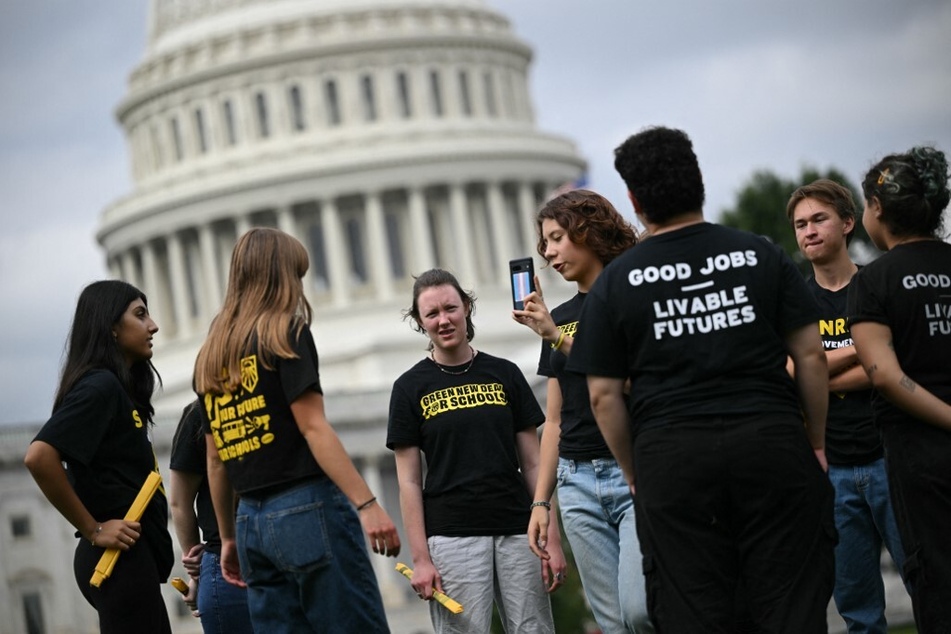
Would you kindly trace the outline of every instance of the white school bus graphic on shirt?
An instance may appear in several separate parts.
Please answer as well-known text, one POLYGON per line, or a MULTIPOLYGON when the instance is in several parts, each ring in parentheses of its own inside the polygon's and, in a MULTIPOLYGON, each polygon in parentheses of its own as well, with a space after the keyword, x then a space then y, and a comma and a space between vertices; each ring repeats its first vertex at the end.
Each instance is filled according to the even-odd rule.
POLYGON ((256 354, 240 359, 242 391, 237 395, 228 393, 220 395, 205 394, 204 402, 214 441, 222 462, 234 459, 239 459, 273 442, 275 436, 270 430, 270 415, 263 411, 266 407, 264 394, 256 395, 252 394, 258 385, 259 377, 256 354))
POLYGON ((484 406, 504 406, 509 403, 502 383, 473 383, 443 389, 432 392, 423 396, 420 401, 424 420, 428 420, 435 416, 452 410, 473 408, 484 406))

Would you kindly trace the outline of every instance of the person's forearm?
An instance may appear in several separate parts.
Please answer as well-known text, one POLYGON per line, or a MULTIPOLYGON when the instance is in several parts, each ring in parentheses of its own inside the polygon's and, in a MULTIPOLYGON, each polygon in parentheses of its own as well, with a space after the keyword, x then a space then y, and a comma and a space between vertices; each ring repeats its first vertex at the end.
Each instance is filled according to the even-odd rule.
POLYGON ((856 364, 841 372, 834 376, 830 376, 829 383, 829 392, 848 392, 871 389, 872 385, 870 380, 864 369, 860 364, 856 364))
POLYGON ((373 494, 361 475, 353 464, 336 434, 327 422, 315 426, 304 435, 312 455, 326 475, 335 483, 354 506, 359 506, 374 498, 373 494))
POLYGON ((424 563, 432 564, 426 533, 423 505, 422 491, 419 485, 400 483, 400 502, 404 528, 410 547, 414 566, 424 563))
POLYGON ((824 351, 827 363, 829 376, 833 377, 859 363, 859 360, 854 345, 824 351))
POLYGON ((201 542, 198 524, 195 512, 194 501, 203 476, 199 474, 187 473, 170 468, 168 484, 169 504, 174 528, 179 545, 186 555, 193 547, 201 542), (192 482, 197 482, 199 486, 194 486, 192 482))
POLYGON ((558 445, 560 434, 560 421, 546 421, 542 431, 539 465, 536 483, 533 495, 533 501, 549 501, 553 495, 556 486, 558 457, 558 445))
POLYGON ((806 355, 797 361, 796 383, 800 397, 800 402, 805 420, 805 427, 808 439, 814 450, 825 449, 825 432, 829 393, 829 387, 827 369, 825 358, 821 351, 814 354, 806 355))
POLYGON ((32 476, 47 499, 67 521, 76 528, 85 539, 94 540, 99 523, 82 503, 69 481, 58 452, 50 445, 41 441, 34 441, 28 450, 25 463, 32 476))
MULTIPOLYGON (((234 521, 235 512, 234 505, 234 492, 227 475, 225 467, 216 454, 212 458, 209 454, 207 463, 208 469, 207 474, 210 493, 218 526, 219 535, 222 540, 234 540, 235 536, 234 521)), ((212 443, 209 436, 209 443, 212 443)), ((213 446, 209 450, 213 450, 213 446)))
POLYGON ((951 405, 938 398, 931 392, 914 381, 903 372, 898 365, 881 368, 869 368, 874 386, 892 402, 915 417, 930 424, 951 431, 951 405))
POLYGON ((632 438, 627 410, 623 395, 623 381, 618 382, 622 390, 605 390, 597 389, 589 376, 589 389, 591 396, 591 406, 599 429, 605 441, 629 482, 633 482, 634 470, 632 447, 632 438))

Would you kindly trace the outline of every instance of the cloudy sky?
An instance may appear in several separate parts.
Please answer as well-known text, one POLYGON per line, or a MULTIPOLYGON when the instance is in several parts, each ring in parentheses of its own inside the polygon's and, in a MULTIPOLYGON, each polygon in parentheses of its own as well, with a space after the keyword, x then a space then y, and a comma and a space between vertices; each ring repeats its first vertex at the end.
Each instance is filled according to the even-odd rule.
MULTIPOLYGON (((873 161, 886 153, 926 142, 951 152, 951 4, 945 0, 799 0, 795 2, 744 0, 649 2, 639 0, 487 0, 511 19, 517 31, 536 51, 531 83, 540 127, 573 138, 590 166, 589 184, 627 211, 624 188, 612 169, 612 149, 628 135, 652 123, 681 127, 692 136, 706 179, 708 217, 733 204, 736 191, 756 169, 768 169, 792 179, 803 165, 840 168, 857 182, 873 161)), ((131 189, 126 146, 112 113, 125 91, 126 77, 145 51, 147 0, 5 0, 0 10, 0 365, 0 423, 44 421, 49 411, 76 296, 85 284, 106 275, 103 258, 93 238, 102 208, 131 189)))

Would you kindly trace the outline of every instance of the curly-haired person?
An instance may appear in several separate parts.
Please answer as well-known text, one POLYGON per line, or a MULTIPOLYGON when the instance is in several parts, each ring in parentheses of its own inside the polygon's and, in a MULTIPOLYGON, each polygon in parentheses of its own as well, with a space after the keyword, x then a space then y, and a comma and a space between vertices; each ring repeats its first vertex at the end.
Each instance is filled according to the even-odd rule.
POLYGON ((948 163, 943 152, 929 147, 916 147, 905 153, 886 156, 869 170, 862 183, 866 203, 862 222, 872 240, 885 254, 856 273, 849 290, 848 311, 857 353, 875 389, 872 401, 873 416, 882 432, 892 501, 906 556, 904 572, 909 585, 918 629, 922 632, 951 632, 951 553, 946 540, 951 517, 951 281, 951 245, 941 240, 942 214, 949 204, 948 163))
POLYGON ((826 631, 826 609, 833 586, 833 547, 832 490, 825 473, 824 436, 828 394, 828 373, 819 335, 817 306, 795 265, 780 249, 758 236, 703 221, 704 186, 690 139, 680 130, 649 127, 617 147, 615 165, 626 184, 635 212, 650 236, 609 264, 593 285, 582 311, 568 369, 586 373, 594 416, 633 493, 646 582, 648 610, 658 632, 732 633, 746 616, 757 631, 796 633, 826 631), (785 369, 788 353, 799 369, 794 383, 785 369), (630 378, 629 408, 625 406, 624 384, 630 378))

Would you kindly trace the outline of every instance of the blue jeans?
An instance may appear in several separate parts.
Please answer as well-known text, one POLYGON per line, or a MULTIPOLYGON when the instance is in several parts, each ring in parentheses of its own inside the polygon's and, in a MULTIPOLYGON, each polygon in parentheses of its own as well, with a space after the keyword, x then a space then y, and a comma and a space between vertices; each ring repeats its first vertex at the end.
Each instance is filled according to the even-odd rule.
POLYGON ((369 634, 389 632, 379 589, 368 555, 362 529, 355 510, 337 486, 326 477, 295 486, 261 500, 241 497, 236 518, 236 535, 238 556, 242 575, 248 587, 248 606, 255 631, 270 634, 300 634, 305 632, 351 634, 357 632, 369 634))
POLYGON ((830 465, 828 474, 835 491, 835 521, 839 539, 835 552, 836 577, 833 596, 838 610, 845 621, 850 633, 887 633, 884 588, 880 568, 881 549, 883 542, 900 571, 904 564, 904 553, 890 499, 889 488, 884 458, 864 465, 850 466, 830 465))
POLYGON ((204 634, 253 634, 247 602, 247 591, 229 583, 222 576, 219 555, 205 549, 202 556, 198 592, 198 609, 204 634))
POLYGON ((558 498, 563 526, 574 556, 585 593, 598 625, 605 634, 629 632, 645 633, 654 631, 648 616, 641 552, 636 530, 633 500, 621 469, 614 459, 597 459, 589 461, 577 461, 560 458, 557 472, 558 498))

